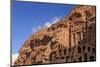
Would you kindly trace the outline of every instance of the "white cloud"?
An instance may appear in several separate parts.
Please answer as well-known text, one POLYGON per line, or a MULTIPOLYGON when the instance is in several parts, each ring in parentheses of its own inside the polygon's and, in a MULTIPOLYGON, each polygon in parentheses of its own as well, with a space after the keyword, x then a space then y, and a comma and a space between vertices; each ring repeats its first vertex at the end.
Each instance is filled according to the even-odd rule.
POLYGON ((49 27, 53 24, 57 23, 60 19, 59 17, 55 17, 51 22, 47 22, 43 25, 46 27, 49 27))
POLYGON ((46 27, 50 27, 52 24, 50 22, 46 22, 44 26, 46 27))
POLYGON ((12 54, 12 65, 14 65, 14 63, 18 56, 18 54, 12 54))
POLYGON ((60 17, 55 17, 53 20, 52 24, 53 22, 53 24, 58 22, 60 19, 60 17))
POLYGON ((32 33, 35 33, 43 27, 39 25, 37 27, 33 27, 32 29, 32 33))
POLYGON ((36 26, 32 28, 32 34, 38 32, 36 31, 40 30, 45 27, 49 27, 53 24, 57 23, 60 19, 60 17, 54 17, 50 22, 46 22, 45 24, 41 26, 41 25, 36 26))

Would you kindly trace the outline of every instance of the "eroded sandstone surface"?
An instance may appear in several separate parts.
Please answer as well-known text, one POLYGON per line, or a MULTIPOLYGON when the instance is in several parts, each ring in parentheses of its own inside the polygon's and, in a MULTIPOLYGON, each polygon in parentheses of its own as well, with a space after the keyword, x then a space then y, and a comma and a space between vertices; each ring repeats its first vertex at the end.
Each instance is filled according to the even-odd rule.
POLYGON ((23 45, 20 49, 19 51, 19 55, 17 59, 14 63, 14 65, 29 65, 40 64, 57 63, 77 62, 91 61, 95 61, 96 59, 96 7, 94 6, 78 6, 72 10, 69 15, 62 19, 58 22, 54 24, 50 27, 46 28, 44 28, 40 30, 31 36, 23 45))

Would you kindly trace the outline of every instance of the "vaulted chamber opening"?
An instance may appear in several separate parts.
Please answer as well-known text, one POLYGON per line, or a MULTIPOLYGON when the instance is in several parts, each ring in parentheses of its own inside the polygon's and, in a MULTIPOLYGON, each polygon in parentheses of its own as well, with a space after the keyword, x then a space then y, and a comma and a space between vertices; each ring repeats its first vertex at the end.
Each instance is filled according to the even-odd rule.
POLYGON ((84 56, 84 61, 87 62, 87 53, 85 53, 84 56))
POLYGON ((78 47, 78 53, 81 53, 81 47, 78 47))
POLYGON ((88 45, 88 52, 90 52, 90 47, 88 45))
POLYGON ((66 57, 66 62, 68 62, 69 56, 66 57))
POLYGON ((96 49, 94 48, 92 48, 92 52, 95 53, 96 53, 96 49))
POLYGON ((90 56, 90 61, 94 61, 94 56, 90 56))
POLYGON ((64 49, 64 55, 66 55, 66 49, 64 49))

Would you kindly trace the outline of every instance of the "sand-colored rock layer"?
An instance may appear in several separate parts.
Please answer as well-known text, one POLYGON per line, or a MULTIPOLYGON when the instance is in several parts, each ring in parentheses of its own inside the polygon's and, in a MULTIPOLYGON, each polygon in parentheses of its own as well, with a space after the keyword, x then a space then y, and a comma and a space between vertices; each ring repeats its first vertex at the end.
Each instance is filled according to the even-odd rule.
POLYGON ((86 61, 95 61, 96 59, 96 7, 94 6, 78 6, 71 11, 69 15, 62 19, 58 22, 54 24, 50 27, 42 29, 37 32, 30 37, 23 45, 20 49, 19 51, 19 55, 17 59, 14 63, 14 65, 29 65, 40 64, 57 63, 77 62, 86 61))

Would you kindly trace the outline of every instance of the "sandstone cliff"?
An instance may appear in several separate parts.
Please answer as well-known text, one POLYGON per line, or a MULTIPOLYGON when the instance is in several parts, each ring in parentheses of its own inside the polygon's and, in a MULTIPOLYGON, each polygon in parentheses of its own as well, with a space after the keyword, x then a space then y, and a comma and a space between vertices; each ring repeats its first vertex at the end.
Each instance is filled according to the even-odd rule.
POLYGON ((39 31, 31 36, 23 45, 20 49, 19 51, 19 55, 17 59, 14 64, 15 65, 29 65, 40 64, 57 63, 75 62, 84 61, 95 61, 96 59, 96 27, 96 12, 95 14, 96 9, 95 6, 78 6, 71 11, 69 15, 62 19, 58 22, 54 24, 50 27, 39 30, 39 31))

